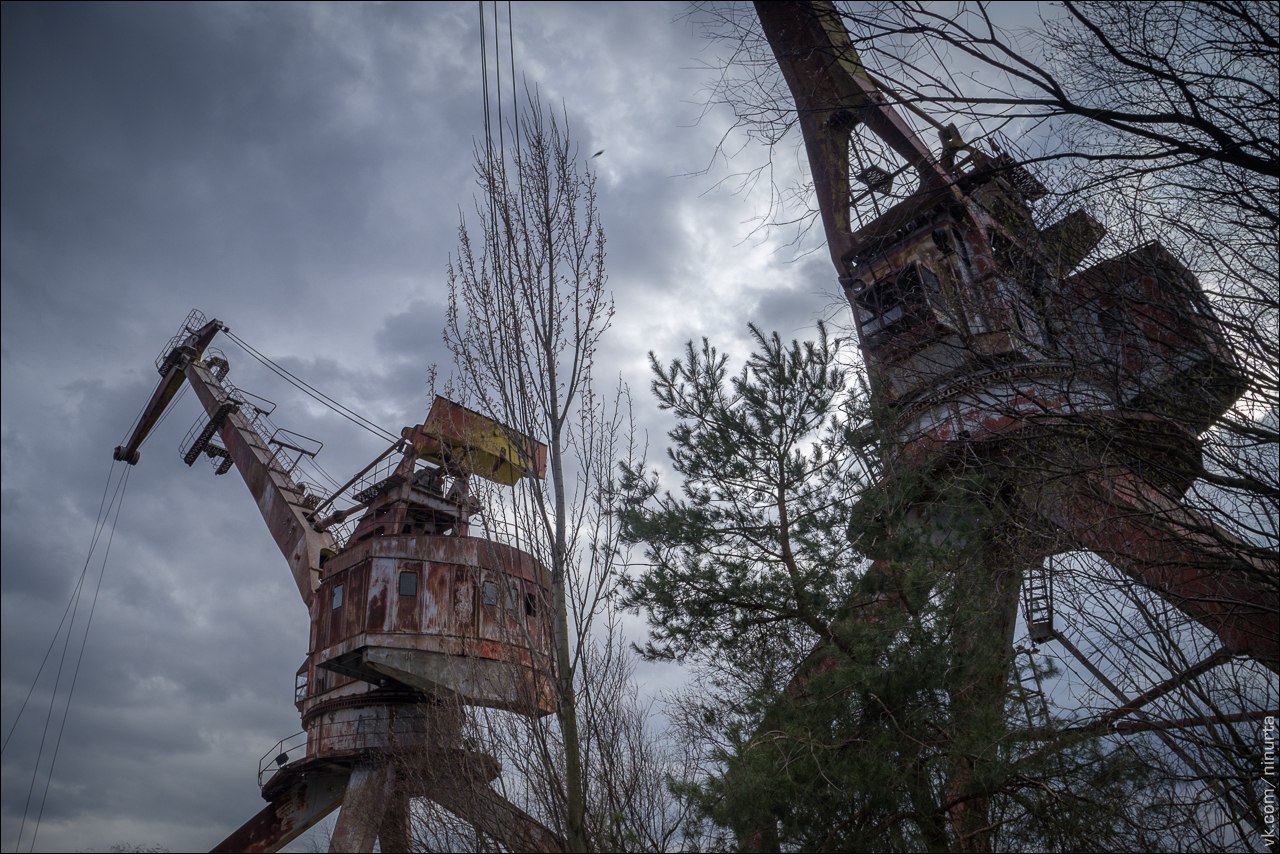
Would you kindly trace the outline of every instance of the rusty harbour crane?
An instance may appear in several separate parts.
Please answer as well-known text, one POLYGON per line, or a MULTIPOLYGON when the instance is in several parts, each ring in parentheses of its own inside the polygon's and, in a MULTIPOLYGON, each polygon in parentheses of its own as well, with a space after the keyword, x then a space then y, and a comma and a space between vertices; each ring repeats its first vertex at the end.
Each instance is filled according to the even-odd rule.
POLYGON ((306 736, 270 750, 259 773, 267 806, 213 850, 229 852, 275 851, 343 804, 330 845, 338 851, 372 851, 376 838, 384 851, 409 851, 409 797, 428 797, 513 850, 562 850, 559 838, 487 785, 501 772, 496 760, 465 745, 461 733, 463 705, 476 705, 541 716, 554 711, 549 573, 528 553, 472 532, 469 520, 481 509, 469 481, 478 476, 509 486, 523 477, 544 476, 546 446, 439 396, 423 424, 403 429, 402 438, 328 498, 316 494, 293 476, 300 458, 315 452, 304 437, 271 426, 263 400, 230 384, 226 356, 208 346, 225 325, 193 312, 156 361, 161 380, 127 442, 115 449, 115 458, 136 465, 140 446, 185 382, 193 388, 208 418, 183 444, 186 463, 208 456, 219 475, 237 467, 286 561, 310 617, 310 645, 297 677, 295 698, 306 736), (405 780, 395 759, 407 755, 440 773, 405 780))
POLYGON ((1019 508, 1039 520, 1046 554, 1075 547, 1097 552, 1217 634, 1225 649, 1280 671, 1280 643, 1275 602, 1260 598, 1259 580, 1275 578, 1276 570, 1259 562, 1247 544, 1179 502, 1200 452, 1197 439, 1242 393, 1246 381, 1197 280, 1158 242, 1076 271, 1103 236, 1103 227, 1081 210, 1042 230, 1035 226, 1029 204, 1047 192, 1028 172, 1004 155, 993 156, 962 143, 952 127, 942 133, 943 156, 937 157, 892 107, 861 64, 833 4, 828 2, 756 3, 759 19, 794 98, 831 257, 854 316, 876 404, 892 414, 886 470, 910 471, 965 456, 1025 472, 1046 471, 1036 488, 1024 488, 1019 508), (862 124, 904 160, 919 181, 916 191, 859 229, 851 225, 851 132, 862 124), (1064 459, 1063 436, 1083 437, 1064 459))
MULTIPOLYGON (((853 313, 878 419, 881 458, 871 503, 881 508, 858 544, 874 561, 868 574, 880 579, 870 603, 848 617, 864 621, 897 602, 893 580, 900 574, 885 543, 895 536, 948 543, 953 573, 981 614, 956 630, 951 691, 966 698, 957 715, 982 714, 1004 703, 1020 590, 1030 641, 1056 641, 1098 674, 1055 623, 1050 570, 1054 556, 1071 551, 1092 551, 1216 636, 1219 650, 1130 700, 1104 680, 1118 700, 1113 720, 1136 711, 1209 669, 1241 655, 1280 673, 1280 632, 1275 559, 1210 520, 1183 500, 1201 460, 1199 437, 1239 399, 1247 382, 1198 280, 1158 241, 1078 269, 1105 235, 1101 225, 1081 209, 1044 228, 1036 227, 1031 205, 1048 191, 1009 155, 966 144, 952 125, 939 128, 941 154, 933 153, 864 68, 833 2, 811 2, 755 2, 756 14, 794 102, 830 256, 853 313), (887 208, 855 226, 853 208, 878 193, 888 197, 887 208), (877 140, 901 166, 867 165, 867 140, 877 140), (889 197, 891 185, 910 189, 889 197)), ((987 821, 979 798, 966 797, 964 768, 953 769, 948 819, 957 838, 975 838, 987 821)), ((738 830, 744 848, 777 849, 767 820, 738 830)), ((795 678, 790 693, 803 692, 808 674, 826 666, 831 654, 820 644, 795 678)))

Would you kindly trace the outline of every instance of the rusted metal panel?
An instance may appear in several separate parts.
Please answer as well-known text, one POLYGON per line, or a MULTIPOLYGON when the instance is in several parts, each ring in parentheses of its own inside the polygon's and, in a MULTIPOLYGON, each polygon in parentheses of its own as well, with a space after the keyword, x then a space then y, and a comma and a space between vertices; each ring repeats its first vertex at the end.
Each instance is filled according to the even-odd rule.
POLYGON ((316 637, 313 649, 322 650, 330 646, 330 620, 328 616, 331 608, 331 600, 332 590, 322 588, 317 595, 313 606, 317 611, 312 617, 312 624, 316 637))
POLYGON ((425 562, 426 568, 423 587, 423 608, 421 630, 425 633, 445 635, 452 633, 457 623, 453 618, 454 612, 453 608, 455 579, 452 565, 435 561, 425 562))
POLYGON ((392 766, 385 762, 375 763, 362 762, 356 765, 351 774, 343 798, 343 806, 330 841, 330 850, 336 852, 372 852, 392 791, 393 776, 392 766))
MULTIPOLYGON (((396 602, 394 622, 390 629, 397 632, 417 633, 422 627, 425 563, 421 561, 395 561, 390 577, 379 578, 379 583, 384 583, 392 589, 392 596, 396 602), (407 579, 411 579, 412 592, 408 593, 404 588, 407 579)), ((375 629, 371 624, 370 629, 375 629)))
MULTIPOLYGON (((303 714, 303 725, 307 735, 307 763, 319 760, 345 762, 372 751, 384 752, 429 743, 450 744, 460 737, 461 718, 458 707, 425 702, 420 688, 378 689, 366 682, 354 682, 349 686, 313 700, 303 714)), ((276 781, 273 777, 264 792, 269 794, 276 781)), ((283 771, 291 771, 295 765, 291 762, 283 771)))
POLYGON ((365 631, 365 621, 367 617, 367 598, 370 574, 372 570, 372 562, 359 565, 348 573, 348 582, 347 601, 344 608, 343 631, 343 640, 365 631))
POLYGON ((1063 344, 1080 364, 1113 376, 1119 400, 1137 408, 1148 408, 1170 418, 1186 422, 1188 431, 1199 434, 1239 396, 1246 381, 1198 282, 1177 259, 1156 242, 1119 257, 1104 261, 1065 281, 1061 290, 1053 295, 1053 310, 1069 324, 1063 344))
POLYGON ((498 636, 501 618, 502 579, 500 575, 491 571, 478 573, 474 581, 477 585, 477 602, 475 635, 478 640, 490 640, 498 636))
POLYGON ((392 621, 395 613, 393 603, 396 592, 389 587, 386 577, 378 573, 371 573, 368 586, 369 590, 368 595, 365 626, 370 631, 390 631, 393 627, 392 621))
POLYGON ((1083 547, 1095 552, 1216 634, 1226 649, 1235 654, 1247 655, 1280 673, 1280 619, 1275 600, 1277 568, 1255 554, 1256 550, 1193 510, 1170 499, 1131 472, 1104 459, 1091 459, 1077 451, 1070 460, 1060 460, 1049 470, 1058 474, 1039 485, 1039 495, 1032 508, 1072 536, 1083 547))
POLYGON ((349 568, 364 559, 372 557, 390 557, 402 560, 423 560, 456 565, 494 567, 550 589, 550 576, 533 556, 505 544, 478 537, 423 535, 419 536, 390 536, 374 538, 347 546, 342 553, 325 563, 325 578, 349 568))
POLYGON ((527 707, 531 696, 540 711, 548 710, 550 619, 546 573, 530 556, 506 546, 476 538, 445 536, 414 536, 373 539, 358 552, 360 560, 335 559, 328 565, 320 599, 331 603, 338 587, 343 589, 344 606, 320 621, 327 629, 317 641, 317 663, 333 672, 332 688, 353 677, 376 682, 391 679, 427 692, 442 692, 466 702, 503 707, 527 707), (399 575, 407 566, 420 575, 416 596, 399 596, 399 575))
POLYGON ((388 646, 365 647, 359 653, 361 665, 367 671, 435 696, 456 698, 466 704, 518 711, 523 714, 547 714, 555 710, 553 683, 546 668, 533 668, 515 661, 468 655, 449 655, 426 651, 388 646))
POLYGON ((294 774, 289 785, 277 792, 265 808, 212 849, 213 854, 233 854, 237 852, 273 852, 287 844, 329 814, 341 802, 350 775, 343 769, 329 769, 294 774))
MULTIPOLYGON (((331 534, 316 532, 305 518, 301 490, 290 478, 276 467, 272 453, 262 442, 248 421, 237 411, 231 411, 219 432, 220 437, 257 504, 263 519, 290 567, 300 594, 309 605, 319 578, 321 552, 334 549, 331 534)), ((202 363, 194 362, 186 368, 186 374, 203 407, 210 413, 216 412, 226 400, 227 395, 214 375, 202 363)))
POLYGON ((543 443, 450 400, 436 396, 425 423, 405 430, 402 435, 413 444, 419 456, 453 468, 463 466, 469 472, 506 485, 513 484, 526 474, 541 479, 545 474, 547 448, 543 443))

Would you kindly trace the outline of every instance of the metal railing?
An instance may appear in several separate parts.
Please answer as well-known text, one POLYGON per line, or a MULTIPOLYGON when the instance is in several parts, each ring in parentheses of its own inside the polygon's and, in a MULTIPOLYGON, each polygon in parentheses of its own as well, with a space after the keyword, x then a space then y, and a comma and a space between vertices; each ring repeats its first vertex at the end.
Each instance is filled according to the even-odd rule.
POLYGON ((280 740, 262 756, 259 762, 257 780, 260 788, 279 771, 294 763, 314 757, 308 746, 315 746, 314 755, 324 756, 336 741, 348 740, 350 751, 373 750, 393 750, 407 745, 397 743, 403 736, 415 736, 410 742, 430 733, 431 727, 426 719, 414 716, 388 718, 382 715, 361 715, 355 721, 354 731, 349 720, 320 724, 314 744, 310 741, 308 732, 300 731, 280 740))
POLYGON ((164 375, 172 365, 171 355, 180 347, 196 332, 205 326, 207 322, 205 315, 197 309, 193 309, 188 315, 179 331, 172 337, 156 358, 155 365, 159 373, 164 375))
MULTIPOLYGON (((203 360, 227 401, 234 403, 256 437, 270 456, 268 466, 287 479, 297 496, 298 503, 312 510, 317 519, 357 508, 367 503, 376 491, 386 485, 401 462, 400 454, 390 452, 346 486, 337 491, 301 477, 299 466, 305 460, 313 460, 324 445, 319 441, 278 426, 270 419, 277 406, 274 402, 236 386, 228 379, 229 365, 222 351, 210 350, 203 360)), ((482 510, 471 517, 471 535, 519 548, 529 537, 521 535, 516 525, 482 510)), ((325 528, 338 548, 343 548, 361 518, 357 512, 344 519, 329 524, 325 528)), ((203 314, 194 310, 158 362, 162 362, 170 351, 205 323, 203 314)), ((184 454, 198 437, 206 419, 200 419, 192 427, 181 446, 184 454)), ((212 461, 217 468, 222 461, 216 459, 212 461)))
POLYGON ((302 731, 282 739, 263 755, 259 763, 257 781, 261 788, 268 777, 294 761, 306 758, 307 733, 302 731), (290 757, 290 751, 294 751, 296 756, 290 757))
MULTIPOLYGON (((220 351, 211 353, 204 360, 226 399, 236 404, 255 436, 270 455, 269 467, 286 477, 293 485, 301 503, 315 505, 325 492, 313 484, 297 479, 295 475, 299 462, 304 458, 314 458, 324 446, 322 442, 278 426, 270 418, 277 406, 274 402, 236 386, 227 378, 228 364, 225 356, 220 351)), ((183 444, 184 449, 189 446, 190 434, 183 444)), ((181 332, 174 340, 183 337, 181 332)), ((193 434, 198 429, 193 425, 193 434)))

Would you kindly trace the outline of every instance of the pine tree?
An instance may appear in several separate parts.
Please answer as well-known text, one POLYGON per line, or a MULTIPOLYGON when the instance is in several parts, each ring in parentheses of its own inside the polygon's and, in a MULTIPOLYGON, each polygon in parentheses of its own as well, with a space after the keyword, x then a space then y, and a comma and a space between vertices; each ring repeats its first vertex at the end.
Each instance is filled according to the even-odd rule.
POLYGON ((1175 848, 1177 817, 1155 812, 1160 796, 1135 756, 1051 719, 1035 691, 1022 688, 1011 645, 1013 612, 993 621, 991 609, 1016 601, 1008 587, 1021 581, 998 521, 1008 517, 1008 485, 969 479, 899 478, 891 493, 878 484, 874 453, 865 453, 870 411, 842 364, 846 345, 819 328, 817 341, 787 344, 752 327, 756 350, 739 373, 730 375, 729 360, 707 341, 666 365, 651 354, 656 399, 675 418, 667 457, 680 488, 664 491, 659 472, 624 468, 623 539, 644 548, 644 569, 624 582, 624 604, 647 613, 650 629, 645 656, 691 662, 701 679, 682 699, 677 718, 709 759, 706 778, 680 791, 709 823, 703 845, 758 850, 989 850, 1000 847, 1175 848), (938 509, 932 519, 915 518, 909 508, 925 504, 938 509))

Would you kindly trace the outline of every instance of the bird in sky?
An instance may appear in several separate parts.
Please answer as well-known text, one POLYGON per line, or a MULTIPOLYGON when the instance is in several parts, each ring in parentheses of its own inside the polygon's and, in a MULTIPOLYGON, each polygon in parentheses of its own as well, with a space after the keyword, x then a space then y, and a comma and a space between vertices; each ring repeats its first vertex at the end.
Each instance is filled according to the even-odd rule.
POLYGON ((604 153, 604 149, 601 149, 591 156, 594 158, 600 156, 604 153))

